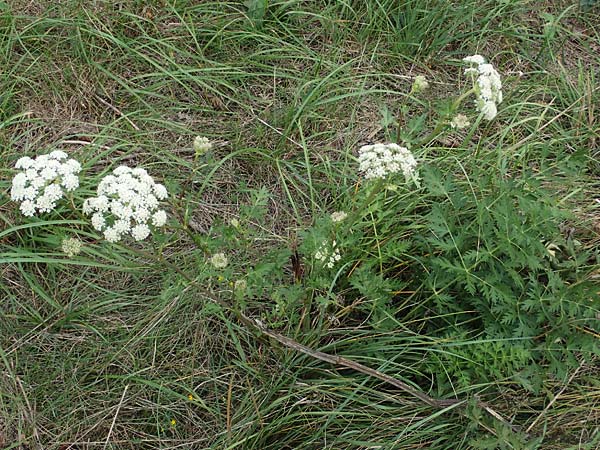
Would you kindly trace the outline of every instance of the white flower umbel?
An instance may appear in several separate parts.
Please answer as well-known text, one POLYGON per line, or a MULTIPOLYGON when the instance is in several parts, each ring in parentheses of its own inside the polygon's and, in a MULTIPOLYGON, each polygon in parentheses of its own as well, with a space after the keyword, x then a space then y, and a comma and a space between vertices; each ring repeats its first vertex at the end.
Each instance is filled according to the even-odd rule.
POLYGON ((78 174, 82 167, 75 159, 68 159, 68 155, 61 151, 54 151, 48 154, 39 156, 34 159, 27 157, 20 158, 15 164, 15 168, 21 170, 13 177, 11 192, 11 200, 21 203, 20 210, 25 216, 32 216, 38 213, 49 212, 56 208, 57 201, 63 197, 65 192, 71 192, 79 186, 78 174))
POLYGON ((426 78, 426 77, 422 75, 418 75, 414 80, 411 91, 412 93, 416 94, 420 93, 424 91, 429 87, 429 83, 426 78))
POLYGON ((340 252, 336 245, 336 240, 332 241, 331 246, 325 239, 321 244, 317 250, 315 254, 315 259, 320 262, 326 267, 332 269, 337 261, 338 262, 341 258, 340 252))
POLYGON ((100 182, 97 189, 97 197, 89 198, 84 201, 83 212, 91 217, 92 226, 98 231, 102 231, 106 240, 110 242, 118 242, 125 236, 130 235, 134 240, 139 241, 146 239, 151 233, 152 229, 165 225, 167 218, 166 212, 159 208, 159 201, 167 198, 168 194, 164 185, 155 182, 145 169, 139 168, 132 169, 126 166, 119 166, 111 174, 104 177, 100 182))
POLYGON ((62 241, 61 246, 62 251, 69 257, 73 257, 77 255, 81 252, 82 246, 82 241, 76 238, 66 238, 62 241))
POLYGON ((492 64, 486 63, 484 58, 479 55, 474 55, 465 58, 462 60, 470 64, 469 68, 465 69, 465 74, 471 76, 473 80, 474 89, 477 96, 475 103, 478 111, 480 111, 487 120, 492 120, 497 114, 497 107, 503 100, 501 77, 492 64))
POLYGON ((332 222, 337 223, 341 222, 347 218, 347 213, 344 211, 336 211, 330 214, 330 216, 332 222))
POLYGON ((412 178, 416 178, 416 170, 417 162, 412 154, 409 150, 394 143, 388 144, 377 144, 364 146, 359 149, 359 170, 365 174, 365 178, 384 178, 396 172, 402 172, 407 179, 412 178))
POLYGON ((216 253, 211 257, 210 261, 213 266, 218 269, 224 269, 228 264, 228 259, 224 253, 216 253))
POLYGON ((199 156, 211 150, 213 146, 213 145, 207 137, 197 136, 196 137, 193 142, 193 146, 196 156, 199 156))
POLYGON ((457 129, 462 129, 467 127, 471 125, 466 115, 460 114, 458 114, 451 120, 450 125, 452 128, 457 129))

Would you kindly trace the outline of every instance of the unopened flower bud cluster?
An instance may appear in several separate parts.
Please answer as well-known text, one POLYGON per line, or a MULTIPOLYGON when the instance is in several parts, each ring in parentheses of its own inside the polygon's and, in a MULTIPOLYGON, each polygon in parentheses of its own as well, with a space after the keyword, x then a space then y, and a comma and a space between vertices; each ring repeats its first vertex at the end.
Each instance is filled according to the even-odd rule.
POLYGON ((334 267, 335 263, 341 259, 339 248, 336 247, 336 240, 332 241, 331 245, 329 245, 328 241, 324 240, 321 244, 317 250, 315 254, 315 259, 320 262, 326 267, 330 269, 334 267))
POLYGON ((82 241, 76 238, 66 238, 62 241, 61 246, 62 251, 69 257, 73 257, 77 255, 81 252, 82 246, 82 241))
POLYGON ((473 77, 475 90, 477 97, 476 104, 477 110, 481 112, 487 120, 492 120, 497 114, 497 105, 501 104, 503 99, 501 78, 499 74, 495 69, 492 64, 486 63, 484 58, 480 55, 466 56, 463 60, 472 66, 464 70, 465 74, 473 77))
POLYGON ((86 199, 83 206, 84 214, 92 214, 91 221, 95 229, 103 232, 106 240, 110 242, 117 242, 125 236, 130 235, 137 241, 145 239, 151 232, 150 226, 155 227, 162 227, 166 222, 167 216, 164 210, 159 209, 159 200, 165 200, 168 195, 165 186, 159 183, 155 183, 153 178, 142 168, 136 168, 132 169, 126 166, 120 166, 115 169, 112 174, 104 177, 97 188, 97 197, 86 199))
POLYGON ((462 129, 467 127, 471 125, 466 115, 460 114, 458 114, 451 120, 450 125, 453 129, 462 129))
POLYGON ((394 143, 388 144, 378 144, 362 146, 359 150, 359 170, 364 173, 365 178, 383 178, 398 172, 402 172, 407 179, 415 177, 417 162, 412 154, 409 150, 394 143))
POLYGON ((227 256, 223 253, 216 253, 211 257, 210 261, 213 266, 218 269, 222 269, 226 268, 228 264, 228 260, 227 256))
POLYGON ((210 140, 206 137, 198 136, 197 135, 193 142, 193 146, 196 156, 200 156, 209 151, 212 149, 213 145, 210 140))
POLYGON ((424 91, 429 88, 429 83, 426 78, 426 77, 422 75, 418 75, 414 80, 411 91, 416 94, 424 91))
POLYGON ((64 197, 64 191, 69 192, 75 190, 79 185, 78 174, 82 167, 75 159, 69 159, 65 152, 56 150, 46 155, 41 155, 33 159, 29 157, 22 157, 15 163, 15 168, 22 170, 13 177, 11 192, 11 200, 21 202, 20 210, 24 216, 32 216, 38 213, 44 213, 52 211, 56 207, 57 201, 64 197))

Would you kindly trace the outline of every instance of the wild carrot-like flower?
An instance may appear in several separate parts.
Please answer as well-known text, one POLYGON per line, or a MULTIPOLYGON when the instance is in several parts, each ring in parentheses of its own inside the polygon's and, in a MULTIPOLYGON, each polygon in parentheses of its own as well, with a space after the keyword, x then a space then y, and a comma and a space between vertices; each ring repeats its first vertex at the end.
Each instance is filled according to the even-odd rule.
POLYGON ((167 215, 164 210, 159 209, 159 201, 167 198, 168 194, 164 185, 155 182, 145 169, 141 168, 132 169, 126 166, 119 166, 113 172, 102 179, 97 189, 97 197, 86 199, 83 205, 83 212, 91 217, 92 226, 97 230, 103 232, 106 240, 110 242, 117 242, 127 235, 133 237, 137 242, 149 237, 152 228, 162 227, 166 223, 167 215))
POLYGON ((196 137, 193 142, 193 146, 195 153, 196 156, 200 156, 205 153, 212 149, 213 145, 207 137, 197 136, 196 137))
POLYGON ((216 253, 211 257, 210 261, 213 266, 218 269, 222 269, 228 266, 228 259, 224 253, 216 253))
POLYGON ((416 94, 420 93, 424 91, 429 87, 429 83, 426 78, 426 77, 422 75, 419 75, 415 77, 411 90, 411 92, 416 94))
POLYGON ((450 125, 452 128, 457 129, 462 129, 468 127, 470 124, 469 120, 468 120, 467 116, 466 116, 462 114, 458 114, 451 120, 450 125))
POLYGON ((13 177, 11 192, 11 200, 21 202, 20 210, 24 216, 32 216, 38 213, 44 213, 52 211, 56 207, 57 201, 64 197, 64 191, 71 192, 79 186, 78 174, 82 167, 75 159, 69 159, 65 152, 57 150, 45 155, 41 155, 33 159, 29 157, 22 157, 15 163, 15 168, 22 170, 13 177))
POLYGON ((67 238, 62 241, 61 246, 62 251, 69 257, 77 256, 81 251, 82 243, 79 239, 70 237, 72 238, 67 238))
POLYGON ((464 70, 465 74, 471 76, 473 80, 475 92, 477 96, 476 103, 477 110, 481 112, 487 120, 492 120, 497 114, 497 105, 503 102, 502 85, 500 75, 495 69, 492 64, 486 63, 484 58, 480 55, 474 55, 462 59, 472 66, 464 70))
POLYGON ((364 146, 359 149, 359 170, 365 174, 365 178, 384 178, 396 172, 402 172, 407 179, 416 177, 416 170, 417 162, 412 154, 409 150, 394 143, 388 144, 377 144, 364 146))
POLYGON ((335 240, 330 244, 324 239, 314 255, 316 260, 322 263, 326 267, 331 269, 341 258, 340 252, 335 240))
POLYGON ((346 219, 347 217, 347 213, 343 211, 336 211, 332 213, 331 213, 330 217, 333 223, 338 223, 346 219))

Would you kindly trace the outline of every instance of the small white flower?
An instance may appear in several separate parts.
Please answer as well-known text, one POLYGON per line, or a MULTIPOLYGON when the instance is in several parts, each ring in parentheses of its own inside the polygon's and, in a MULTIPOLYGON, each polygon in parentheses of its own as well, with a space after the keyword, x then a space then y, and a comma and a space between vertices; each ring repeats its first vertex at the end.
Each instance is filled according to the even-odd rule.
POLYGON ((26 200, 21 203, 20 208, 21 211, 24 216, 28 216, 29 217, 34 215, 36 211, 36 206, 34 202, 30 200, 26 200))
POLYGON ((365 174, 365 178, 383 178, 394 173, 402 171, 406 179, 417 178, 416 169, 417 163, 413 155, 409 150, 394 143, 388 144, 377 144, 364 146, 359 149, 359 170, 365 174))
POLYGON ((458 115, 454 117, 450 123, 451 127, 457 129, 462 129, 467 127, 471 125, 466 115, 460 114, 458 114, 458 115))
POLYGON ((12 186, 15 187, 20 187, 24 188, 26 186, 28 179, 25 173, 21 172, 18 172, 13 179, 12 186))
POLYGON ((137 241, 140 241, 145 239, 150 234, 150 230, 148 226, 144 224, 139 224, 137 225, 131 229, 131 234, 133 238, 137 241))
POLYGON ((210 261, 213 266, 218 269, 222 269, 228 266, 228 259, 224 253, 216 253, 211 257, 210 261))
MULTIPOLYGON (((130 216, 138 223, 146 223, 149 219, 151 215, 149 210, 145 208, 137 208, 134 213, 133 210, 130 216)), ((165 219, 166 217, 166 213, 162 210, 158 210, 157 213, 161 212, 165 214, 165 219)))
POLYGON ((64 152, 58 150, 46 155, 40 155, 33 159, 26 157, 21 158, 16 162, 15 168, 22 170, 14 176, 11 191, 11 199, 15 201, 28 202, 19 209, 25 215, 30 216, 40 213, 50 212, 56 208, 56 202, 64 196, 63 191, 71 191, 77 188, 79 184, 77 174, 81 168, 78 162, 71 159, 65 160, 69 156, 64 152))
POLYGON ((497 110, 496 103, 490 100, 491 101, 485 101, 482 107, 481 105, 480 111, 487 120, 491 120, 495 118, 497 114, 497 110))
POLYGON ((137 241, 145 239, 151 234, 150 224, 154 227, 162 226, 166 222, 167 216, 165 211, 159 209, 159 200, 168 197, 167 189, 162 185, 154 182, 153 178, 142 168, 136 168, 132 169, 126 166, 119 166, 110 174, 104 177, 100 182, 97 189, 97 197, 84 200, 84 214, 92 214, 92 226, 99 231, 104 230, 104 237, 111 242, 116 242, 128 235, 137 241))
POLYGON ((131 168, 127 167, 129 166, 122 165, 113 170, 114 175, 119 176, 124 174, 131 173, 131 168))
POLYGON ((156 227, 161 227, 165 225, 167 219, 167 215, 165 211, 163 210, 158 210, 152 217, 152 224, 156 227))
POLYGON ((19 159, 18 159, 15 165, 16 170, 17 169, 26 169, 31 168, 34 164, 34 160, 29 157, 23 157, 19 159))
POLYGON ((49 155, 48 154, 49 158, 57 160, 62 160, 68 157, 67 153, 64 152, 59 150, 54 150, 56 151, 52 151, 49 155))
POLYGON ((91 221, 92 225, 96 230, 101 231, 104 227, 106 222, 104 217, 101 212, 97 212, 92 215, 91 221))
POLYGON ((212 149, 213 145, 207 137, 197 136, 196 136, 193 142, 193 146, 196 156, 199 156, 203 154, 212 149))
POLYGON ((495 69, 492 64, 486 63, 484 58, 478 54, 473 56, 464 58, 464 61, 468 63, 472 66, 465 70, 465 74, 472 75, 474 82, 474 89, 477 96, 476 105, 478 110, 482 113, 484 118, 491 121, 497 114, 497 105, 503 102, 502 84, 500 75, 495 69), (474 78, 477 74, 477 79, 474 78))
POLYGON ((45 181, 52 180, 57 177, 57 173, 56 169, 50 167, 46 167, 41 171, 40 175, 45 181))
POLYGON ((463 58, 463 61, 469 63, 476 64, 480 65, 485 63, 485 59, 483 56, 479 55, 475 54, 477 55, 474 55, 463 58))
POLYGON ((39 190, 32 186, 28 187, 23 190, 23 197, 24 199, 33 201, 38 196, 39 190))
POLYGON ((159 200, 163 200, 167 198, 168 197, 168 193, 166 187, 163 185, 158 183, 154 185, 154 194, 159 200))
POLYGON ((117 220, 116 220, 113 226, 114 230, 119 233, 119 235, 126 233, 130 230, 131 226, 129 220, 121 219, 117 220))
POLYGON ((340 252, 335 240, 330 244, 325 239, 321 244, 315 253, 315 259, 323 264, 323 266, 331 269, 341 258, 340 252))
POLYGON ((72 174, 66 174, 65 176, 64 174, 61 185, 62 184, 66 191, 72 191, 76 189, 79 185, 79 178, 76 176, 72 174))
POLYGON ((104 236, 107 241, 113 243, 117 242, 120 240, 121 236, 119 232, 113 227, 108 227, 104 232, 104 236))
POLYGON ((30 181, 39 177, 38 170, 35 168, 30 168, 25 171, 26 178, 30 181))
POLYGON ((63 193, 59 184, 51 184, 47 186, 46 186, 44 190, 44 196, 48 197, 51 201, 55 201, 58 200, 63 197, 63 193))
POLYGON ((246 289, 247 288, 247 284, 246 280, 242 279, 238 279, 240 280, 236 280, 234 284, 234 291, 239 293, 243 293, 246 289))
POLYGON ((343 211, 337 211, 332 213, 331 213, 330 217, 332 221, 332 222, 337 223, 342 221, 346 219, 347 217, 347 213, 343 211))
POLYGON ((82 243, 79 239, 75 238, 67 238, 62 241, 61 248, 64 253, 69 257, 77 256, 81 251, 82 243))
POLYGON ((88 215, 92 213, 94 209, 93 208, 91 205, 92 201, 91 200, 93 199, 85 199, 83 203, 83 205, 82 210, 85 215, 88 215))
POLYGON ((11 200, 16 201, 20 201, 24 199, 24 193, 25 189, 21 186, 17 186, 13 185, 11 189, 11 200))
POLYGON ((426 78, 426 77, 422 75, 419 75, 415 77, 415 78, 411 89, 413 93, 419 93, 424 91, 429 87, 429 83, 426 78))
POLYGON ((44 213, 46 212, 50 212, 56 205, 55 201, 51 198, 47 196, 43 195, 43 196, 38 197, 36 203, 36 207, 39 211, 40 212, 44 213))
POLYGON ((148 173, 145 169, 138 167, 131 170, 131 174, 137 176, 137 177, 148 176, 148 173))

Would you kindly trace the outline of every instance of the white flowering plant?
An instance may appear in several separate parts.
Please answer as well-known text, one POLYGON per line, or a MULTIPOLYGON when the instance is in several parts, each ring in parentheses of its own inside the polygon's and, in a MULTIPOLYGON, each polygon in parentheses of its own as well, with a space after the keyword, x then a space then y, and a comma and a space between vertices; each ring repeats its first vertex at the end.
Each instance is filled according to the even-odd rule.
POLYGON ((167 220, 167 214, 165 210, 160 208, 160 202, 169 196, 165 186, 155 181, 144 168, 130 168, 124 165, 116 168, 113 172, 102 179, 97 188, 97 196, 86 199, 83 204, 83 213, 91 216, 91 222, 94 229, 103 233, 105 239, 109 242, 118 242, 128 235, 137 241, 145 240, 150 234, 152 230, 164 226, 167 220))
POLYGON ((396 173, 402 173, 406 180, 415 180, 419 178, 416 170, 417 162, 413 155, 408 148, 400 146, 394 143, 387 144, 377 144, 362 146, 359 150, 359 154, 358 158, 359 164, 359 171, 363 173, 366 179, 382 179, 391 176, 396 173))
POLYGON ((80 163, 62 151, 56 150, 48 154, 40 155, 35 158, 23 157, 16 162, 15 167, 19 171, 12 180, 11 199, 16 202, 20 202, 20 211, 25 216, 33 216, 37 214, 50 213, 57 207, 58 201, 62 199, 66 193, 73 192, 79 185, 79 173, 81 169, 80 163))
POLYGON ((476 107, 486 120, 490 121, 496 117, 498 105, 503 102, 502 84, 501 77, 492 64, 486 63, 485 58, 479 55, 464 57, 463 61, 471 66, 463 71, 471 78, 473 85, 473 91, 477 97, 475 101, 476 107))

